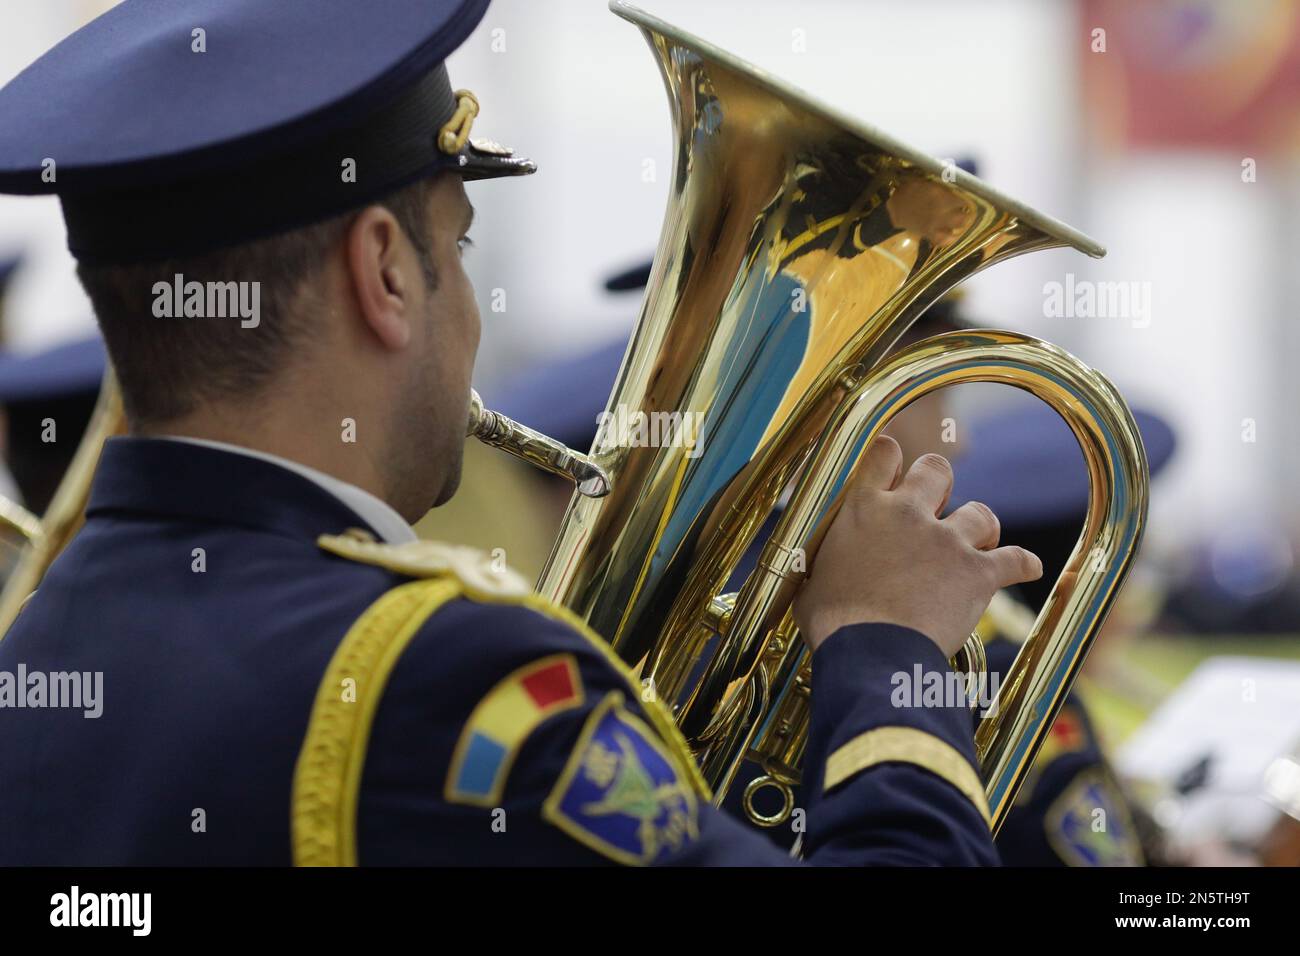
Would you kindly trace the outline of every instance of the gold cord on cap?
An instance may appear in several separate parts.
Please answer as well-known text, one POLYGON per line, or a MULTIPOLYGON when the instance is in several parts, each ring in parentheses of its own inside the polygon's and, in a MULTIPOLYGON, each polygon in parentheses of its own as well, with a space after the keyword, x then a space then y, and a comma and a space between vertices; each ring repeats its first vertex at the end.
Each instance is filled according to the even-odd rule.
POLYGON ((456 111, 439 132, 438 146, 441 151, 448 154, 456 154, 463 148, 470 134, 474 118, 478 115, 480 107, 477 99, 471 91, 459 90, 455 93, 458 103, 456 111))

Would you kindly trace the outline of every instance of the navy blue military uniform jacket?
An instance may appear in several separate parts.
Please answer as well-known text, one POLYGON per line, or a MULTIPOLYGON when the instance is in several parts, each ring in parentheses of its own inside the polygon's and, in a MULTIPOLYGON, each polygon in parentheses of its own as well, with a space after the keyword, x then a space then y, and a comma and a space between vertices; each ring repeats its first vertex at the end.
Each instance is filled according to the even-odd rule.
MULTIPOLYGON (((789 858, 766 839, 714 808, 661 705, 647 700, 602 642, 474 553, 432 544, 378 546, 357 514, 312 481, 267 461, 184 443, 124 437, 106 444, 82 531, 54 565, 0 647, 0 864, 587 864, 781 864, 789 858), (65 703, 72 673, 103 676, 97 713, 65 703)), ((833 635, 815 655, 812 726, 806 763, 804 859, 817 864, 995 864, 976 764, 966 707, 893 708, 891 674, 947 667, 938 649, 920 633, 887 625, 858 625, 833 635)))

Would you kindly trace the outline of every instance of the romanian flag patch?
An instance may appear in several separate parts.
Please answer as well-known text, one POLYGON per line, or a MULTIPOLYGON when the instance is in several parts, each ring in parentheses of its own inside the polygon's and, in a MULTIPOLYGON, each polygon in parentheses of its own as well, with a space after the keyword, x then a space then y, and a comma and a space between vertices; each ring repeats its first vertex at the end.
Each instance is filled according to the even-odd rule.
POLYGON ((493 687, 474 709, 457 743, 448 776, 445 795, 448 802, 492 807, 500 803, 509 771, 523 743, 542 722, 557 713, 581 706, 584 700, 583 689, 575 658, 570 654, 556 654, 531 663, 514 671, 493 687))
POLYGON ((562 773, 542 809, 543 817, 578 841, 618 863, 641 865, 659 862, 698 838, 698 811, 695 793, 677 759, 666 749, 653 730, 623 706, 623 695, 613 691, 593 710, 562 773))

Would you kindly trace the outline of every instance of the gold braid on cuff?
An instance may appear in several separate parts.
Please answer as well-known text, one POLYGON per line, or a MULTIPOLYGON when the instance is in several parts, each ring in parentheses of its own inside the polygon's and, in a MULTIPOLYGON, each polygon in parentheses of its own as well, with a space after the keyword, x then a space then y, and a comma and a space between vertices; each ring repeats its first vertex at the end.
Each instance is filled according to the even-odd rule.
POLYGON ((823 790, 828 792, 857 774, 879 764, 889 762, 913 764, 929 771, 950 783, 971 801, 988 825, 992 823, 984 788, 974 767, 957 749, 934 735, 910 727, 888 726, 871 730, 859 735, 837 749, 827 761, 823 790))

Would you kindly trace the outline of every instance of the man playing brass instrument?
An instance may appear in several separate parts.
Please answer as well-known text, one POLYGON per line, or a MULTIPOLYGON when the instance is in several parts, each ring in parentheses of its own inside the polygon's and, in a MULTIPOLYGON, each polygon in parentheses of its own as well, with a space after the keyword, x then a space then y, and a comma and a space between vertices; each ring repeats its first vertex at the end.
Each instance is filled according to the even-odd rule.
MULTIPOLYGON (((416 540, 409 523, 456 491, 480 318, 461 260, 473 214, 462 181, 532 172, 505 148, 469 139, 478 101, 450 87, 443 61, 483 17, 487 0, 186 0, 164 4, 128 0, 57 46, 0 92, 0 191, 60 194, 71 241, 121 383, 131 434, 106 444, 82 529, 0 643, 0 864, 782 864, 787 856, 713 807, 676 729, 596 636, 476 552, 416 540), (63 673, 103 674, 103 715, 53 707, 47 681, 63 673), (209 311, 233 287, 258 313, 209 311), (181 276, 183 317, 159 307, 181 276)), ((1039 576, 1038 559, 1018 548, 999 548, 997 518, 974 502, 939 520, 953 480, 947 461, 931 454, 901 475, 899 446, 884 438, 867 451, 795 608, 815 656, 805 859, 816 864, 995 864, 966 701, 912 709, 889 705, 892 674, 945 670, 997 589, 1039 576)))

